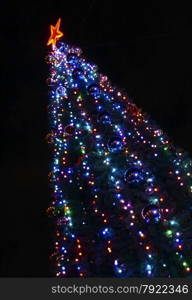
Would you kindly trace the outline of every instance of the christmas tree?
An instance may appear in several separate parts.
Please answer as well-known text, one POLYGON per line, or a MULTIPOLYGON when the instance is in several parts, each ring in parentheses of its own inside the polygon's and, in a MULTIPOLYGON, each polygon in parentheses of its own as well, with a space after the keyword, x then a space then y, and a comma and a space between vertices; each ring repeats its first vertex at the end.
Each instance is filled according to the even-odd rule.
POLYGON ((49 124, 50 131, 46 138, 50 145, 52 155, 49 176, 52 199, 48 214, 53 217, 56 230, 55 234, 54 251, 51 258, 55 265, 56 276, 67 277, 191 277, 192 224, 191 220, 192 204, 192 162, 187 153, 174 147, 166 135, 147 114, 142 112, 125 93, 112 85, 107 77, 98 72, 97 66, 87 61, 79 48, 72 46, 59 40, 63 34, 60 30, 60 18, 56 25, 51 27, 51 36, 48 42, 52 47, 47 57, 47 61, 50 67, 50 74, 47 80, 49 87, 50 98, 48 106, 49 124))

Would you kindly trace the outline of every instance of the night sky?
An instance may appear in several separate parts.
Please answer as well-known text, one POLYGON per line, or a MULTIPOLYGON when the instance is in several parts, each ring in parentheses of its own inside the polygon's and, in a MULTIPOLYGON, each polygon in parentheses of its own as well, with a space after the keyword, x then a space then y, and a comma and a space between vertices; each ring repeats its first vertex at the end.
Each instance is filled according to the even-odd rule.
POLYGON ((100 72, 108 75, 114 85, 124 89, 135 100, 136 104, 149 114, 169 136, 174 143, 184 149, 192 155, 191 121, 192 117, 192 10, 183 4, 171 6, 163 5, 161 1, 151 1, 151 5, 141 4, 137 2, 135 6, 124 1, 86 1, 54 1, 50 3, 41 1, 41 7, 36 3, 30 1, 23 6, 20 2, 2 1, 0 5, 1 38, 1 116, 0 120, 1 128, 1 181, 0 254, 0 277, 44 277, 53 276, 50 269, 49 262, 52 244, 52 228, 51 223, 46 214, 50 199, 47 176, 49 159, 49 149, 45 140, 48 129, 47 113, 48 91, 45 80, 48 76, 48 67, 45 62, 48 49, 46 45, 49 35, 49 24, 55 25, 58 17, 62 17, 62 27, 65 41, 81 47, 88 60, 98 65, 100 72))

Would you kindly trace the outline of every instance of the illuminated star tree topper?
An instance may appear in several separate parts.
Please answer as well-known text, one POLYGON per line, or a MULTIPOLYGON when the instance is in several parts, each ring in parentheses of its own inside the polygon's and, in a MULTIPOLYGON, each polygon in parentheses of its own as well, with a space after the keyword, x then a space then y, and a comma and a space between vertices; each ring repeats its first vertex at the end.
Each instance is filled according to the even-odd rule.
POLYGON ((52 44, 52 48, 54 48, 56 45, 57 40, 63 36, 64 35, 63 32, 60 31, 61 18, 59 18, 55 26, 51 25, 50 24, 50 28, 51 34, 47 43, 47 45, 48 45, 52 44))

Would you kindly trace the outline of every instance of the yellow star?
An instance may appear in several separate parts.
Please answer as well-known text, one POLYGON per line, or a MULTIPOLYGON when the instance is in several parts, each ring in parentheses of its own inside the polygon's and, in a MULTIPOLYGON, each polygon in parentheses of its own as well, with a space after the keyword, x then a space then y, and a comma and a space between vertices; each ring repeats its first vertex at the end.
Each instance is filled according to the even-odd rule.
POLYGON ((64 35, 59 29, 61 21, 61 18, 59 18, 55 26, 51 25, 50 24, 50 28, 51 34, 47 43, 47 45, 53 44, 52 45, 53 48, 56 44, 57 40, 58 39, 64 35))

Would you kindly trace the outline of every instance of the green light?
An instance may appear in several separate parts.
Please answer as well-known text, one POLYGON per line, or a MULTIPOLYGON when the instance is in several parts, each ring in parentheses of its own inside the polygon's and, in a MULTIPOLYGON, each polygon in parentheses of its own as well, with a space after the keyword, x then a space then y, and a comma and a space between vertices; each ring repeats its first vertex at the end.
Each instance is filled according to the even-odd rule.
POLYGON ((167 238, 168 237, 172 237, 172 231, 171 230, 167 230, 166 233, 167 238))
POLYGON ((150 197, 149 200, 150 203, 157 204, 159 203, 159 199, 158 198, 150 197))
POLYGON ((188 266, 187 262, 183 262, 183 264, 181 264, 185 267, 189 267, 188 266))

